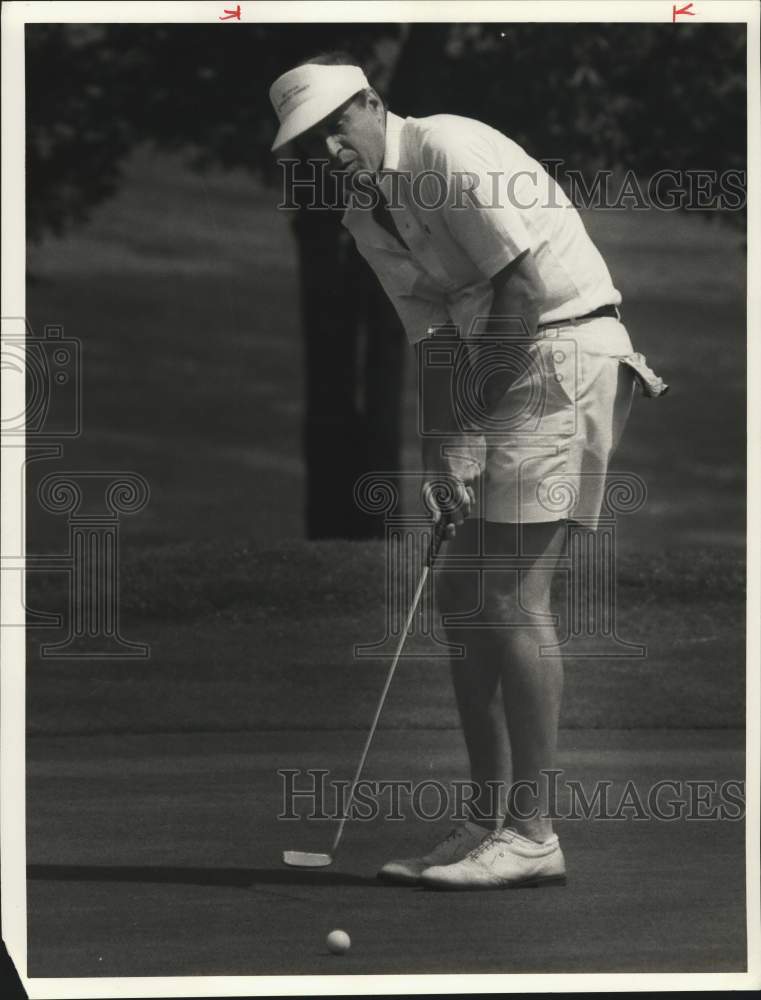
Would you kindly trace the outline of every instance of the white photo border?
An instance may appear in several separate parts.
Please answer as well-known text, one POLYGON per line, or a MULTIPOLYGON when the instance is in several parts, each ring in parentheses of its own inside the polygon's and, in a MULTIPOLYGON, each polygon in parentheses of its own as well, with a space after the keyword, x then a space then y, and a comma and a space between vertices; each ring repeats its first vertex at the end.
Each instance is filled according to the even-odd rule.
MULTIPOLYGON (((761 122, 759 19, 761 8, 755 0, 698 0, 692 5, 701 22, 734 22, 747 24, 748 150, 747 332, 748 416, 746 742, 746 897, 748 965, 747 973, 665 974, 490 974, 323 976, 215 976, 30 979, 27 975, 26 851, 25 834, 25 650, 23 572, 0 573, 5 620, 20 626, 0 629, 0 794, 2 885, 2 935, 30 998, 255 996, 542 992, 750 989, 761 987, 761 918, 759 878, 761 663, 761 410, 757 388, 761 381, 761 296, 758 279, 761 269, 761 122)), ((102 4, 63 2, 8 2, 2 8, 2 317, 25 317, 24 25, 49 22, 217 23, 221 30, 235 30, 219 21, 220 11, 236 4, 223 2, 113 2, 102 4)), ((265 2, 240 2, 242 22, 521 22, 671 22, 672 0, 515 0, 511 2, 372 0, 365 2, 265 2)), ((24 446, 2 442, 2 552, 24 552, 22 532, 25 495, 16 488, 25 453, 24 446)), ((9 392, 11 413, 24 411, 23 386, 6 380, 3 371, 3 393, 9 392)))

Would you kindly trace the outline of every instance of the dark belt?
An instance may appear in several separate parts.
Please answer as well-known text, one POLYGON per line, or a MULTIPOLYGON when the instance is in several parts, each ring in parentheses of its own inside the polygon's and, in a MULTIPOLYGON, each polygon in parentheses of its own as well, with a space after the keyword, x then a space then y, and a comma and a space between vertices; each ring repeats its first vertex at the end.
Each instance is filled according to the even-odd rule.
POLYGON ((611 318, 620 319, 620 313, 619 308, 613 305, 603 305, 581 316, 540 324, 537 329, 557 327, 591 319, 607 317, 611 318))

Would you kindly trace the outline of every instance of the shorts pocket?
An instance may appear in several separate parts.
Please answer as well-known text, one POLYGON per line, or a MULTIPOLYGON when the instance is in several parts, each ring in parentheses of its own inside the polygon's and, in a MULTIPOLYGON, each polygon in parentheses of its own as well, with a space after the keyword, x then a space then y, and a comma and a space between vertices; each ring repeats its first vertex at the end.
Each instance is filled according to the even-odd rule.
POLYGON ((635 353, 617 358, 620 364, 627 367, 634 375, 644 397, 656 398, 669 391, 669 385, 648 366, 646 357, 640 353, 635 353))
POLYGON ((577 401, 580 392, 581 376, 578 344, 573 339, 559 337, 544 339, 538 342, 538 359, 541 364, 545 388, 545 393, 548 404, 566 405, 577 401))

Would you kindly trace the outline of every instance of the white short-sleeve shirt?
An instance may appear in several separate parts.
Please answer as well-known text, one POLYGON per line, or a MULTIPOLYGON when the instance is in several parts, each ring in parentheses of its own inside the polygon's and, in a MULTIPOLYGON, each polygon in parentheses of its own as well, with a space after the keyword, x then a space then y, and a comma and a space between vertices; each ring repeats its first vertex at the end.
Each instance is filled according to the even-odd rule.
POLYGON ((604 305, 619 305, 621 300, 602 257, 588 235, 576 209, 549 174, 517 144, 498 131, 476 120, 448 115, 403 119, 388 111, 386 125, 386 149, 380 180, 395 224, 407 247, 376 222, 370 210, 354 203, 346 211, 342 220, 395 306, 412 344, 424 338, 432 325, 455 323, 466 336, 475 320, 490 314, 493 292, 490 279, 527 249, 531 251, 547 293, 538 317, 541 324, 578 317, 604 305))

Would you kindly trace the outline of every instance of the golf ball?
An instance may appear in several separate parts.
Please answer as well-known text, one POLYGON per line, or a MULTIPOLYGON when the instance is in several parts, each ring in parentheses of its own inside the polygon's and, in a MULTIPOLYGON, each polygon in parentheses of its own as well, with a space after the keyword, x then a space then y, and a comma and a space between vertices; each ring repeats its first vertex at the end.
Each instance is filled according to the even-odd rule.
POLYGON ((351 941, 347 932, 337 929, 332 931, 327 935, 326 942, 328 950, 332 953, 338 955, 346 953, 351 946, 351 941))

